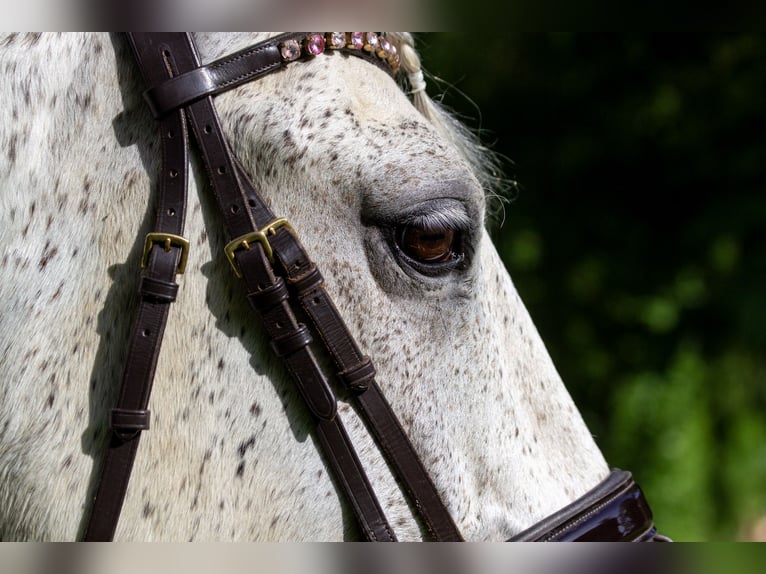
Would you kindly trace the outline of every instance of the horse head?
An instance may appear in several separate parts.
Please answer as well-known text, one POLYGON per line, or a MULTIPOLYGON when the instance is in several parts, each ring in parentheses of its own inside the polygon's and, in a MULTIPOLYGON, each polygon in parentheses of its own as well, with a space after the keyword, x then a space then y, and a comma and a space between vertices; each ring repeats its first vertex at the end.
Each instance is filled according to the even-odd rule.
MULTIPOLYGON (((419 60, 408 34, 391 35, 411 84, 405 90, 384 70, 361 59, 328 52, 222 94, 214 100, 231 149, 273 212, 288 219, 325 279, 326 288, 361 349, 374 360, 378 383, 465 539, 505 540, 582 496, 608 476, 609 469, 558 374, 487 232, 487 206, 493 172, 491 156, 423 94, 419 60)), ((144 88, 126 41, 120 37, 66 35, 54 37, 5 36, 0 59, 5 74, 2 141, 2 269, 0 332, 4 380, 0 393, 0 538, 73 539, 82 534, 108 437, 106 417, 116 398, 127 351, 144 237, 149 230, 161 157, 155 123, 139 95, 144 88)), ((151 398, 152 427, 142 440, 116 537, 149 540, 330 540, 354 537, 353 524, 316 444, 311 417, 248 306, 245 291, 222 253, 227 244, 202 163, 193 161, 186 229, 190 249, 177 300, 171 310, 151 398)), ((420 539, 422 529, 345 390, 335 383, 339 412, 382 506, 400 539, 420 539)), ((206 63, 263 39, 262 35, 196 35, 201 59, 206 63)))

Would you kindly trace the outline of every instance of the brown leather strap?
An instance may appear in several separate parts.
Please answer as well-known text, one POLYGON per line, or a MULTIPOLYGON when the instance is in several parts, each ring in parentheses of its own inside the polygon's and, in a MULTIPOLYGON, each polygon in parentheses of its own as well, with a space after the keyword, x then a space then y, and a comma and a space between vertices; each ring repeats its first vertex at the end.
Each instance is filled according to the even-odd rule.
POLYGON ((337 376, 348 388, 364 421, 418 512, 431 536, 438 541, 461 541, 462 537, 441 499, 435 486, 393 411, 375 381, 375 371, 369 358, 363 355, 321 282, 321 276, 298 240, 288 229, 277 231, 271 240, 271 245, 303 310, 310 319, 338 370, 337 376))
MULTIPOLYGON (((437 540, 454 541, 462 538, 430 478, 392 410, 372 377, 375 368, 363 365, 370 360, 362 355, 322 284, 321 276, 296 236, 286 227, 282 227, 270 236, 270 244, 292 289, 298 292, 300 305, 309 317, 321 340, 335 362, 339 371, 349 373, 364 368, 366 377, 358 377, 357 383, 365 383, 367 390, 356 397, 360 413, 378 442, 431 536, 437 540)), ((189 107, 191 122, 202 148, 216 191, 233 189, 229 180, 234 179, 239 183, 239 195, 228 193, 219 199, 230 238, 240 237, 255 229, 265 227, 276 218, 254 188, 246 174, 229 152, 212 105, 199 103, 189 107), (251 218, 245 218, 244 213, 250 214, 251 218)), ((248 286, 262 285, 260 289, 251 289, 251 302, 256 293, 265 289, 271 278, 255 277, 255 272, 263 263, 262 255, 255 265, 248 264, 255 257, 251 251, 238 250, 234 257, 248 286)))
MULTIPOLYGON (((219 59, 209 64, 197 67, 149 88, 143 93, 152 113, 157 118, 205 97, 219 94, 264 76, 281 68, 287 63, 281 54, 280 45, 289 40, 294 40, 300 43, 309 35, 303 31, 283 34, 219 59)), ((344 48, 337 50, 329 50, 328 53, 339 52, 356 56, 364 59, 391 73, 391 68, 380 58, 365 50, 344 48)), ((306 59, 312 57, 304 53, 301 59, 306 59)))
POLYGON ((342 491, 354 494, 347 498, 361 528, 364 539, 369 541, 392 542, 397 540, 394 533, 377 501, 376 495, 368 479, 360 461, 343 426, 337 418, 333 420, 318 420, 317 434, 322 450, 326 453, 331 453, 329 459, 336 476, 341 483, 342 491))
MULTIPOLYGON (((183 112, 167 115, 160 123, 162 166, 154 231, 148 238, 144 261, 145 269, 139 294, 139 303, 132 334, 118 402, 111 414, 110 426, 112 433, 97 485, 94 501, 84 537, 85 541, 107 541, 113 538, 128 485, 142 430, 149 429, 149 413, 147 407, 170 305, 175 299, 178 287, 175 281, 180 262, 184 260, 183 247, 176 240, 183 232, 187 190, 188 138, 183 112)), ((186 63, 176 61, 167 53, 162 67, 154 70, 142 70, 146 80, 152 82, 163 81, 172 74, 175 66, 186 63)))
MULTIPOLYGON (((436 488, 393 411, 374 379, 374 369, 369 358, 362 354, 324 287, 321 275, 296 236, 286 227, 282 227, 268 237, 275 259, 287 279, 289 289, 297 298, 302 309, 311 320, 321 342, 336 365, 339 379, 348 384, 359 412, 412 503, 412 507, 421 518, 430 536, 436 541, 461 541, 462 537, 440 497, 436 488), (355 372, 358 379, 349 379, 355 372)), ((250 210, 261 228, 276 218, 252 186, 242 167, 237 162, 236 167, 250 210)), ((243 259, 249 251, 238 251, 235 256, 241 268, 243 259)))
POLYGON ((180 108, 204 97, 217 94, 267 74, 283 65, 279 49, 279 43, 283 37, 279 37, 267 43, 254 46, 208 65, 189 70, 162 83, 151 86, 144 92, 144 96, 154 117, 160 117, 173 110, 180 108))
MULTIPOLYGON (((252 248, 238 252, 236 259, 250 294, 249 299, 256 309, 275 350, 284 362, 308 408, 317 421, 317 434, 329 465, 338 479, 340 487, 349 501, 366 539, 373 540, 396 540, 337 414, 335 398, 309 346, 311 339, 308 329, 299 323, 281 289, 285 284, 274 273, 262 246, 256 243, 252 248)), ((223 216, 226 234, 231 238, 253 233, 258 229, 250 209, 253 199, 244 193, 241 181, 243 174, 237 172, 234 161, 221 130, 218 118, 209 95, 190 103, 186 110, 213 186, 214 194, 223 216)), ((196 51, 189 36, 180 34, 161 35, 166 48, 173 55, 184 54, 184 60, 188 55, 196 62, 181 73, 198 67, 196 51)), ((156 41, 141 34, 135 34, 132 41, 139 46, 156 41)), ((158 66, 159 62, 156 55, 148 54, 143 62, 143 66, 158 66)))

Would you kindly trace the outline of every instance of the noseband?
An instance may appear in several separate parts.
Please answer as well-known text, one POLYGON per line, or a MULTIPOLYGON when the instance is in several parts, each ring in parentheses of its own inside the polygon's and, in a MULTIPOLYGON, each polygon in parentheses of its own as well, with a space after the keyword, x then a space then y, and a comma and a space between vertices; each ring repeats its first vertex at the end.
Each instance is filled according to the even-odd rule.
MULTIPOLYGON (((129 34, 129 40, 146 85, 145 98, 159 123, 162 157, 158 206, 153 231, 146 236, 139 299, 119 400, 110 417, 111 436, 86 529, 85 540, 109 540, 113 539, 142 431, 150 429, 150 413, 147 407, 169 308, 179 289, 174 277, 184 271, 189 245, 183 235, 189 160, 189 127, 209 177, 228 240, 225 252, 235 274, 245 282, 248 299, 270 339, 273 352, 281 358, 313 419, 315 433, 323 455, 366 540, 395 541, 396 537, 369 482, 338 413, 335 396, 310 346, 316 335, 317 346, 331 357, 335 376, 349 392, 354 405, 383 454, 416 515, 434 541, 458 541, 463 539, 405 432, 377 384, 371 360, 361 352, 324 287, 322 275, 306 253, 289 221, 273 214, 226 143, 212 96, 281 69, 294 60, 307 60, 325 51, 361 57, 395 76, 400 60, 394 45, 377 33, 284 34, 203 66, 190 34, 129 34)), ((571 504, 511 540, 663 540, 654 529, 651 512, 642 493, 629 474, 615 469, 603 483, 571 504)))

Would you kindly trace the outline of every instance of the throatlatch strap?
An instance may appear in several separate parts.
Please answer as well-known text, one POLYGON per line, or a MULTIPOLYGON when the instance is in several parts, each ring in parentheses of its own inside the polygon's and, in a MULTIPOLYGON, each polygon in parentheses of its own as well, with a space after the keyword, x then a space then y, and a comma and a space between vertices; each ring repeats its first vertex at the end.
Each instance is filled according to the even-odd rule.
MULTIPOLYGON (((183 111, 167 115, 159 124, 162 152, 162 166, 154 231, 147 236, 141 266, 145 267, 136 317, 130 341, 127 362, 124 370, 120 396, 110 420, 111 437, 98 480, 93 504, 84 535, 85 541, 109 541, 113 538, 127 489, 142 430, 148 429, 149 423, 148 403, 170 305, 175 299, 178 287, 174 280, 185 257, 186 246, 182 237, 186 207, 188 160, 188 139, 183 111)), ((163 66, 152 69, 141 68, 146 81, 151 83, 167 80, 177 65, 188 66, 194 63, 175 60, 168 55, 163 66)))

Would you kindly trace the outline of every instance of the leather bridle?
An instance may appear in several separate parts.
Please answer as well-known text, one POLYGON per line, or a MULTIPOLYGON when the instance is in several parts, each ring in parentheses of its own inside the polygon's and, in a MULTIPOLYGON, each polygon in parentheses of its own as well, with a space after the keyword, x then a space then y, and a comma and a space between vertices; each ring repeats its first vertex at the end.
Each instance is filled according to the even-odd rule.
MULTIPOLYGON (((183 237, 189 158, 189 126, 209 177, 228 241, 225 251, 236 275, 244 280, 249 302, 258 315, 276 355, 281 358, 312 417, 314 435, 365 540, 396 541, 396 537, 371 486, 342 423, 332 389, 310 345, 314 339, 333 361, 335 376, 348 391, 354 405, 383 454, 430 539, 441 541, 459 541, 463 539, 405 432, 377 384, 372 362, 358 347, 324 287, 322 275, 307 254, 288 220, 275 217, 226 143, 212 96, 285 67, 284 44, 306 41, 308 33, 286 33, 203 66, 190 34, 129 34, 129 41, 148 89, 143 93, 159 125, 162 155, 157 212, 153 230, 145 239, 139 301, 119 398, 110 418, 111 435, 86 530, 84 540, 109 540, 113 539, 142 431, 149 429, 150 414, 147 406, 169 308, 179 289, 174 277, 184 271, 189 244, 183 237)), ((602 484, 572 504, 512 540, 658 540, 647 503, 629 473, 615 470, 602 484)), ((390 55, 349 45, 336 51, 361 57, 392 72, 390 55)))

